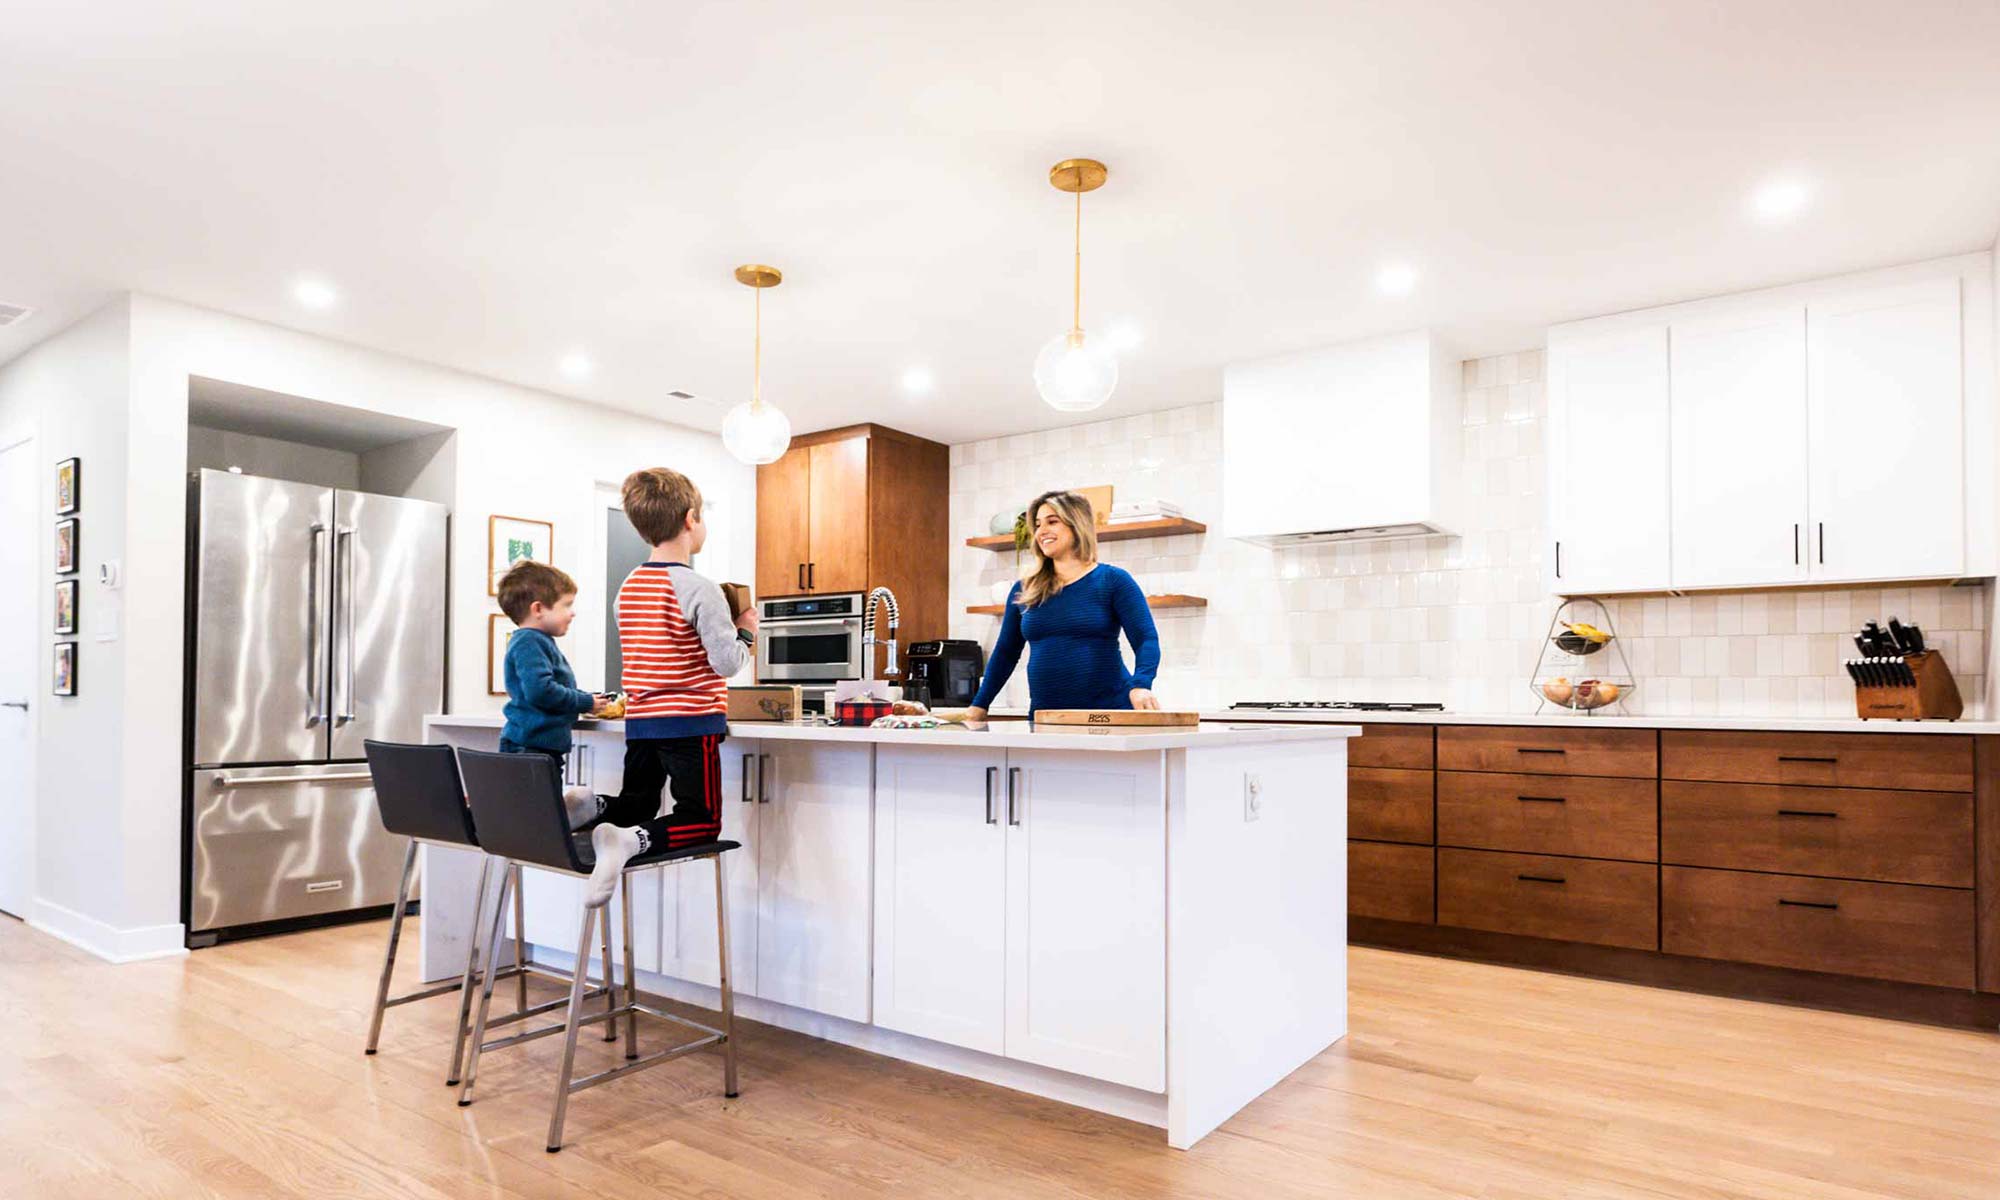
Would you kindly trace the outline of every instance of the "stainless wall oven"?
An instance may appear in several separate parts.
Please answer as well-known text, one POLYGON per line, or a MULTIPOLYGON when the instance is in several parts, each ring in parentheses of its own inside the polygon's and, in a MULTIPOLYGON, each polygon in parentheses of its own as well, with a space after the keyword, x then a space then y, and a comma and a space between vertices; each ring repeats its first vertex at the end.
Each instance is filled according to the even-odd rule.
POLYGON ((756 677, 759 683, 828 683, 862 677, 862 594, 852 593, 759 601, 760 632, 757 650, 756 677))

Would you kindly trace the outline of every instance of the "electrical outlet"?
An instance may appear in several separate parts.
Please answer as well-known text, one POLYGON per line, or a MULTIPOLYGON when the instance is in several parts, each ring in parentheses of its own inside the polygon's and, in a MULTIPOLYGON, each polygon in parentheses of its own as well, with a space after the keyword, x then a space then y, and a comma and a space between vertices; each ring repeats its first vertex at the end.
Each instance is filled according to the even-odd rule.
POLYGON ((1247 772, 1244 778, 1244 821, 1255 822, 1261 818, 1263 799, 1261 777, 1247 772))

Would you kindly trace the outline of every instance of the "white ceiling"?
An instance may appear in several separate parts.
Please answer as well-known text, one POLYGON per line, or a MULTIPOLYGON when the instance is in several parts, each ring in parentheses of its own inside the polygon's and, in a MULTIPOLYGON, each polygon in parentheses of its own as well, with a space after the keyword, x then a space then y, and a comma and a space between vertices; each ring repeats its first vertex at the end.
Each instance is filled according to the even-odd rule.
POLYGON ((1033 354, 1068 320, 1070 200, 1046 184, 1047 166, 1071 154, 1104 158, 1112 176, 1084 205, 1085 326, 1127 318, 1144 331, 1107 413, 1146 411, 1215 397, 1225 362, 1421 325, 1444 328, 1468 356, 1535 346, 1550 322, 1990 246, 2000 223, 2000 5, 1987 0, 1437 2, 1029 3, 465 3, 110 0, 63 6, 0 0, 0 300, 41 310, 0 335, 2 361, 123 289, 151 292, 711 428, 721 408, 666 399, 675 387, 730 403, 748 394, 751 296, 729 274, 745 260, 778 264, 788 279, 765 303, 765 391, 804 430, 866 418, 952 441, 1065 423, 1034 397, 1033 354), (1796 221, 1771 228, 1746 214, 1750 191, 1780 173, 1809 179, 1815 198, 1796 221), (1412 262, 1422 277, 1409 297, 1382 298, 1372 280, 1389 260, 1412 262), (343 295, 329 312, 301 309, 290 288, 310 273, 343 295), (899 382, 913 363, 932 370, 936 393, 913 400, 899 382), (597 364, 584 384, 557 368, 576 349, 597 364))

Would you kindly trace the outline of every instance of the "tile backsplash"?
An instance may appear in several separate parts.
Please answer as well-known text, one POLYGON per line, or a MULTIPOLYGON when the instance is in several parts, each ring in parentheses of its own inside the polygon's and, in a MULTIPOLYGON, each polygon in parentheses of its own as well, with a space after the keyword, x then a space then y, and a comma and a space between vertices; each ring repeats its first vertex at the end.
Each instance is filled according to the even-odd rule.
MULTIPOLYGON (((1155 613, 1164 648, 1157 690, 1168 707, 1217 708, 1244 699, 1375 699, 1440 702, 1461 712, 1533 712, 1537 703, 1527 684, 1556 604, 1543 585, 1543 556, 1548 545, 1543 499, 1543 354, 1537 350, 1464 362, 1461 460, 1467 504, 1462 535, 1268 550, 1220 534, 1220 402, 952 446, 951 493, 953 634, 991 645, 999 619, 965 613, 966 606, 997 603, 1017 573, 1014 555, 966 548, 964 538, 987 534, 994 514, 1014 511, 1043 489, 1111 484, 1119 501, 1157 497, 1177 503, 1211 533, 1102 543, 1101 558, 1130 570, 1146 591, 1204 595, 1208 608, 1155 613)), ((1920 625, 1956 675, 1970 716, 1982 716, 1991 588, 1982 586, 1784 590, 1611 600, 1610 616, 1639 685, 1622 708, 1626 713, 1770 716, 1852 716, 1852 685, 1839 662, 1854 653, 1850 636, 1862 621, 1895 615, 1920 625)), ((1000 703, 1027 705, 1025 660, 1000 703)), ((1338 471, 1344 449, 1326 447, 1326 470, 1338 471)))

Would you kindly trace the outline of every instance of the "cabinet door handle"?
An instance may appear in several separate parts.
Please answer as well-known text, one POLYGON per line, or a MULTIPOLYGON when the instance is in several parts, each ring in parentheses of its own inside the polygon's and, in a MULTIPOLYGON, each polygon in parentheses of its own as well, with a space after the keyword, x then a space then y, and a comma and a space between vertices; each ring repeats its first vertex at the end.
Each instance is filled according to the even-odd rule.
POLYGON ((806 564, 807 575, 806 584, 808 591, 816 586, 816 562, 810 561, 806 564))
POLYGON ((1565 755, 1567 750, 1560 748, 1525 747, 1517 747, 1517 753, 1524 754, 1538 754, 1565 755))
POLYGON ((1518 874, 1516 878, 1520 881, 1553 884, 1561 885, 1566 883, 1566 878, 1559 876, 1547 876, 1527 874, 1518 874))
POLYGON ((760 754, 758 758, 758 773, 757 790, 760 803, 766 804, 770 802, 767 783, 767 775, 771 756, 760 754))
POLYGON ((1777 816, 1789 817, 1826 818, 1830 819, 1839 817, 1837 811, 1821 810, 1808 810, 1786 809, 1777 809, 1777 816))
POLYGON ((1823 565, 1825 560, 1825 539, 1824 522, 1819 522, 1817 527, 1819 540, 1818 559, 1819 564, 1823 565))
POLYGON ((1799 523, 1794 523, 1793 527, 1794 557, 1795 566, 1801 562, 1799 534, 1800 536, 1800 527, 1799 523))
POLYGON ((1007 789, 1007 820, 1009 825, 1018 826, 1020 822, 1018 807, 1018 793, 1021 767, 1009 767, 1007 789))
POLYGON ((742 776, 741 799, 742 803, 753 803, 753 798, 751 786, 752 774, 752 761, 755 756, 746 752, 742 757, 742 776))
POLYGON ((1517 800, 1523 802, 1562 804, 1566 803, 1566 798, 1562 797, 1539 796, 1533 795, 1518 795, 1517 800))
POLYGON ((1817 902, 1799 901, 1781 898, 1776 902, 1780 906, 1807 908, 1825 910, 1838 910, 1839 904, 1832 902, 1817 902))
POLYGON ((806 578, 806 564, 802 562, 797 565, 797 585, 802 592, 807 588, 806 578))
POLYGON ((1561 556, 1561 545, 1560 540, 1556 540, 1554 544, 1555 568, 1555 576, 1558 580, 1562 577, 1561 556))
POLYGON ((997 779, 1000 768, 996 766, 988 766, 985 771, 985 823, 989 825, 997 825, 996 799, 997 779))
POLYGON ((1777 761, 1783 763, 1796 763, 1837 764, 1837 756, 1808 756, 1778 755, 1777 761))

